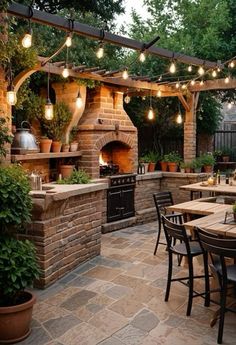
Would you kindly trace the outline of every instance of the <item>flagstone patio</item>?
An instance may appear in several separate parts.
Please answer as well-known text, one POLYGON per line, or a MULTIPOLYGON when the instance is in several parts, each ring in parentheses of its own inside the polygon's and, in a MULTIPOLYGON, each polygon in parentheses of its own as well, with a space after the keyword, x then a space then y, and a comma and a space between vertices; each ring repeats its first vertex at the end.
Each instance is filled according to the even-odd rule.
MULTIPOLYGON (((156 222, 132 227, 102 235, 102 255, 81 266, 50 287, 45 290, 34 290, 37 296, 37 303, 34 309, 32 332, 28 339, 18 344, 25 345, 135 345, 141 344, 150 345, 187 345, 211 345, 216 343, 218 324, 210 329, 209 323, 216 306, 205 308, 201 298, 195 298, 191 317, 185 317, 186 310, 187 288, 179 283, 173 283, 170 296, 169 302, 164 302, 167 268, 167 254, 163 245, 158 248, 157 256, 152 256, 156 237, 156 222)), ((227 312, 224 334, 224 344, 235 344, 235 315, 227 312)), ((175 275, 185 269, 176 265, 175 275)))

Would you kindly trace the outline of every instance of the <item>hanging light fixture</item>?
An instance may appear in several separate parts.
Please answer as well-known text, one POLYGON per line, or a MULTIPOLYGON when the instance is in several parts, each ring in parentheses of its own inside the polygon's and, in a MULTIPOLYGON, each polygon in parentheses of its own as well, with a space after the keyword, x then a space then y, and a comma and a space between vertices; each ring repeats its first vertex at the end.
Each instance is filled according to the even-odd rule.
POLYGON ((146 57, 144 51, 141 51, 139 57, 139 61, 143 63, 146 59, 146 57))
POLYGON ((176 118, 176 123, 178 124, 182 124, 183 120, 183 119, 180 108, 180 102, 178 98, 178 112, 176 118))
POLYGON ((203 67, 204 66, 200 66, 198 70, 198 74, 201 76, 204 75, 205 71, 203 67))
POLYGON ((46 120, 50 120, 49 121, 53 119, 54 114, 53 113, 53 105, 50 99, 49 92, 49 87, 50 75, 50 71, 48 72, 47 85, 47 98, 45 106, 45 111, 44 115, 46 120))
POLYGON ((68 33, 65 43, 66 47, 71 47, 72 43, 72 33, 70 33, 72 32, 68 33))
POLYGON ((129 104, 131 99, 129 95, 126 95, 124 99, 124 102, 127 104, 129 104))
POLYGON ((192 72, 192 65, 189 65, 187 69, 189 71, 187 72, 192 72))
POLYGON ((98 44, 98 47, 96 51, 96 56, 99 60, 100 59, 104 57, 104 41, 103 41, 105 36, 105 32, 104 29, 101 29, 100 32, 100 40, 98 44))
POLYGON ((126 80, 126 78, 127 80, 129 76, 128 73, 128 69, 125 67, 122 73, 122 78, 126 80))
POLYGON ((193 87, 195 84, 195 80, 194 79, 190 81, 190 83, 193 87))
POLYGON ((77 109, 81 109, 83 105, 83 102, 82 97, 80 91, 80 90, 79 88, 78 94, 76 100, 76 107, 77 109))
POLYGON ((32 35, 33 33, 31 25, 31 19, 33 15, 33 10, 32 6, 29 6, 29 10, 28 25, 28 30, 25 34, 21 42, 23 47, 26 48, 30 48, 32 45, 32 35))
POLYGON ((67 47, 66 58, 66 62, 62 72, 62 76, 65 78, 68 78, 69 74, 68 61, 68 53, 69 55, 68 45, 67 47))
POLYGON ((148 112, 147 117, 149 120, 153 120, 154 118, 154 112, 152 106, 152 99, 151 92, 150 90, 149 103, 149 108, 148 112))
POLYGON ((181 85, 183 86, 180 88, 185 89, 187 88, 187 85, 185 83, 181 85))
POLYGON ((230 79, 230 78, 231 77, 227 76, 224 81, 227 85, 228 84, 230 79))
POLYGON ((234 61, 231 61, 228 66, 231 68, 234 68, 235 66, 235 65, 234 61))
POLYGON ((212 73, 212 77, 216 78, 215 77, 217 76, 217 74, 216 70, 213 70, 212 73))
POLYGON ((14 87, 12 81, 12 73, 11 64, 9 64, 8 76, 8 80, 9 84, 7 88, 7 92, 6 96, 7 102, 9 105, 14 106, 16 104, 17 100, 16 91, 15 93, 14 87))
POLYGON ((179 80, 175 85, 176 89, 179 89, 180 87, 180 85, 179 80))

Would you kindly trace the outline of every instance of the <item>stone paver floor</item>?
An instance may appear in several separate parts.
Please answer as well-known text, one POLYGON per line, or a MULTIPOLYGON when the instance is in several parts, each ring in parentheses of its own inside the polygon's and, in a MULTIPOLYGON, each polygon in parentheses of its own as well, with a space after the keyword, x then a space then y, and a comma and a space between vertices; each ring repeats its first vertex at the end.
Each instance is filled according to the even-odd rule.
MULTIPOLYGON (((32 332, 29 338, 19 343, 21 345, 134 345, 142 344, 149 345, 211 345, 216 343, 218 324, 210 329, 209 323, 216 306, 205 308, 203 304, 203 299, 199 297, 194 299, 192 314, 189 318, 185 316, 186 310, 187 288, 179 283, 173 283, 170 296, 169 302, 164 302, 167 268, 167 254, 163 245, 158 248, 157 256, 152 256, 156 238, 156 222, 132 227, 111 233, 102 236, 102 249, 101 256, 97 257, 81 266, 63 278, 59 282, 44 290, 34 290, 37 295, 37 303, 34 308, 32 332)), ((227 313, 224 334, 224 344, 236 344, 236 321, 235 314, 227 313)), ((181 274, 185 269, 176 265, 175 274, 181 274)))

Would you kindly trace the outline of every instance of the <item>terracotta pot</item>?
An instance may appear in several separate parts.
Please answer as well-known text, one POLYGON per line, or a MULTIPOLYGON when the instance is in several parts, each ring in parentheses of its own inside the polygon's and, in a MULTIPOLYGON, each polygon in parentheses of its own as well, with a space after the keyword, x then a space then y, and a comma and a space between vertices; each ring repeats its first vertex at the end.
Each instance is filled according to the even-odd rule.
POLYGON ((62 145, 61 141, 53 141, 52 144, 52 152, 56 153, 54 152, 60 152, 61 150, 62 145))
POLYGON ((156 163, 150 162, 148 166, 148 172, 154 172, 155 170, 156 163))
POLYGON ((63 144, 62 147, 62 152, 69 152, 70 146, 69 144, 63 144))
POLYGON ((231 157, 227 155, 223 156, 225 155, 222 156, 222 161, 225 162, 229 162, 230 158, 231 157))
POLYGON ((60 172, 62 176, 62 178, 66 178, 70 177, 75 167, 75 165, 61 165, 60 168, 60 172))
POLYGON ((167 171, 168 167, 168 163, 163 161, 160 162, 161 168, 162 171, 167 171))
POLYGON ((177 172, 178 168, 178 167, 177 163, 173 162, 168 162, 168 166, 169 172, 177 172))
POLYGON ((209 173, 211 173, 213 169, 212 165, 205 165, 204 168, 204 172, 209 173))
POLYGON ((52 140, 47 138, 41 138, 40 141, 40 152, 43 153, 49 153, 51 148, 52 142, 52 140))
POLYGON ((72 152, 76 152, 78 149, 78 142, 72 142, 70 145, 70 151, 72 152))
POLYGON ((32 317, 32 312, 33 306, 36 301, 35 296, 30 292, 24 291, 24 294, 27 299, 27 302, 14 306, 6 307, 0 307, 0 343, 5 344, 16 343, 26 338, 31 332, 30 325, 32 317))
POLYGON ((185 168, 185 173, 191 173, 191 169, 192 168, 189 167, 185 168))

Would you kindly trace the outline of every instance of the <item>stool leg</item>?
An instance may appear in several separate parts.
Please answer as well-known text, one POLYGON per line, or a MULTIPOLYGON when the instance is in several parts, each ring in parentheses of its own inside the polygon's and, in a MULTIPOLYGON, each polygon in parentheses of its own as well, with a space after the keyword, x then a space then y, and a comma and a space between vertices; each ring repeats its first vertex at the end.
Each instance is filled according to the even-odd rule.
POLYGON ((223 286, 221 292, 220 315, 219 325, 218 332, 218 337, 217 342, 218 344, 222 344, 223 334, 224 323, 225 313, 226 297, 227 289, 227 285, 223 283, 223 286))
POLYGON ((210 303, 210 291, 209 278, 208 261, 208 254, 205 252, 203 255, 204 264, 205 280, 205 293, 206 293, 205 297, 205 301, 204 306, 209 307, 210 303))
POLYGON ((158 221, 158 230, 156 243, 154 251, 154 255, 156 255, 156 254, 158 247, 160 239, 161 231, 161 223, 162 222, 158 221))
POLYGON ((193 257, 189 258, 189 291, 188 302, 187 311, 186 315, 189 316, 190 316, 192 307, 193 291, 193 267, 192 258, 193 257))
POLYGON ((172 272, 173 260, 173 256, 171 251, 169 249, 168 255, 169 254, 168 272, 167 284, 165 297, 165 301, 168 301, 170 290, 171 284, 172 272))

